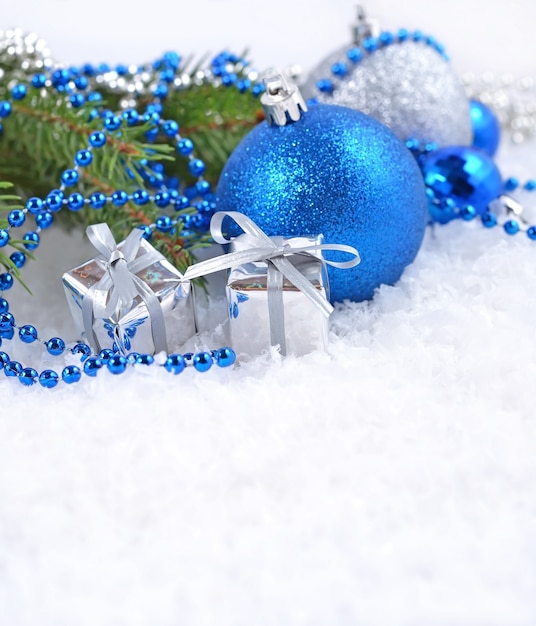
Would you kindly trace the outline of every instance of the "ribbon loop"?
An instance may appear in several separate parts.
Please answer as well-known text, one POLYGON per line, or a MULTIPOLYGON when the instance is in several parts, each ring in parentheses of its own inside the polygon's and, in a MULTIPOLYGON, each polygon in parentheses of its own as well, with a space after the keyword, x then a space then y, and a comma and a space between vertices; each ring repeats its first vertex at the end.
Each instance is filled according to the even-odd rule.
POLYGON ((96 249, 101 253, 105 266, 105 271, 100 280, 89 288, 82 301, 82 317, 87 338, 94 349, 98 349, 99 345, 94 328, 95 317, 109 318, 116 314, 120 316, 122 311, 129 311, 138 295, 147 308, 155 352, 168 350, 164 316, 157 296, 136 274, 161 259, 162 255, 154 249, 138 257, 143 233, 138 229, 133 230, 121 245, 120 250, 107 224, 103 223, 89 226, 86 230, 87 236, 96 249), (107 292, 107 300, 104 306, 96 296, 96 292, 107 292))
POLYGON ((262 231, 260 227, 244 214, 234 211, 221 211, 214 214, 211 221, 211 235, 216 243, 225 244, 233 240, 223 233, 223 222, 226 217, 232 219, 244 232, 240 240, 248 247, 221 256, 203 261, 189 267, 184 274, 184 279, 192 279, 222 270, 231 268, 248 263, 267 262, 267 291, 271 339, 272 345, 279 344, 282 355, 286 353, 285 342, 284 313, 282 291, 284 277, 300 291, 328 318, 334 308, 288 258, 292 255, 307 255, 335 268, 346 269, 356 266, 360 261, 359 253, 355 248, 342 244, 320 244, 294 247, 287 242, 279 245, 262 231), (353 258, 344 262, 329 261, 323 257, 323 251, 335 251, 349 253, 353 258))

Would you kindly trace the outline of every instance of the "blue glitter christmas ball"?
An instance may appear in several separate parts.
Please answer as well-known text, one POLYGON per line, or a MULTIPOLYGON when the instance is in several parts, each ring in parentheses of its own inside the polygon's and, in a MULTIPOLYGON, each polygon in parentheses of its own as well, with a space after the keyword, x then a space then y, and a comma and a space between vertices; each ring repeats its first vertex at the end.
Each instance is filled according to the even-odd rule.
MULTIPOLYGON (((252 219, 270 236, 303 236, 323 234, 327 243, 352 245, 360 252, 361 264, 347 271, 328 268, 332 302, 348 299, 358 301, 370 299, 380 283, 393 284, 398 280, 406 266, 414 260, 423 239, 427 216, 427 201, 421 172, 409 150, 389 129, 370 117, 345 107, 319 104, 311 107, 298 121, 284 126, 270 126, 264 121, 245 137, 232 154, 223 170, 217 189, 219 211, 241 211, 252 219)), ((334 253, 329 259, 344 260, 348 258, 334 253)))
MULTIPOLYGON (((422 161, 421 166, 426 186, 432 190, 436 199, 452 200, 460 208, 470 204, 480 215, 486 211, 490 201, 498 197, 502 191, 503 185, 502 177, 497 167, 489 155, 479 149, 463 146, 449 146, 431 153, 422 161)), ((445 223, 457 216, 455 211, 438 211, 431 203, 430 210, 433 219, 445 223)))
POLYGON ((497 118, 493 112, 485 105, 478 101, 470 100, 470 114, 473 131, 473 146, 482 150, 492 157, 495 154, 500 142, 500 126, 497 118))

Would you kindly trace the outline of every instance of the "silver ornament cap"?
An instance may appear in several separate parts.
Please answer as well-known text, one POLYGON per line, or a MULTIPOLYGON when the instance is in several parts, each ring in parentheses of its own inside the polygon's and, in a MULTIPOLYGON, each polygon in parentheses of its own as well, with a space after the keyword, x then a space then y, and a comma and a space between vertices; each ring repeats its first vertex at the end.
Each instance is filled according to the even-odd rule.
POLYGON ((300 91, 295 83, 280 69, 274 68, 265 73, 263 80, 266 90, 261 97, 261 102, 267 121, 269 125, 285 126, 289 123, 298 121, 303 113, 307 112, 307 107, 300 91))
POLYGON ((357 17, 356 21, 352 26, 352 35, 353 43, 357 46, 361 45, 366 38, 377 37, 380 35, 380 28, 379 21, 375 19, 372 19, 367 16, 363 6, 357 5, 356 9, 357 11, 357 17))

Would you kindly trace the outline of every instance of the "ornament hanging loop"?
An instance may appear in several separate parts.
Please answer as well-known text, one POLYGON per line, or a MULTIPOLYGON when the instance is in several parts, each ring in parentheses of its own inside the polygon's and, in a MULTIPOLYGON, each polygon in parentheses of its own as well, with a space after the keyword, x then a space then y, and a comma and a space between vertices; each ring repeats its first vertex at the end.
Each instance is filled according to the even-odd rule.
POLYGON ((489 209, 498 216, 506 217, 506 219, 514 219, 521 222, 527 226, 529 222, 525 218, 523 214, 523 205, 512 197, 506 194, 503 194, 491 202, 489 206, 489 209))
POLYGON ((380 33, 379 20, 368 18, 364 8, 362 5, 357 5, 356 8, 357 16, 357 20, 352 26, 352 38, 353 42, 356 46, 360 46, 366 38, 374 37, 378 37, 380 33))
POLYGON ((267 71, 263 79, 266 91, 261 97, 261 101, 268 125, 284 126, 289 123, 298 121, 301 117, 302 113, 307 112, 307 107, 303 98, 296 84, 280 69, 273 69, 267 71))

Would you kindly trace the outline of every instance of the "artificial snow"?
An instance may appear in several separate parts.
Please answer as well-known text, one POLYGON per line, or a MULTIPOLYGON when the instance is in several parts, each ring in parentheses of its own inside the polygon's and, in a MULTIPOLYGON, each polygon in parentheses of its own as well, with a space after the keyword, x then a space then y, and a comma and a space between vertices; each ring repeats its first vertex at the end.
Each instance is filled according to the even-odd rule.
MULTIPOLYGON (((109 372, 52 390, 24 387, 0 373, 0 624, 7 626, 281 626, 412 625, 530 626, 536 623, 536 416, 533 385, 536 378, 536 244, 521 234, 514 236, 459 221, 428 231, 421 252, 396 286, 381 286, 372 302, 339 304, 331 319, 329 352, 284 359, 269 353, 233 369, 212 368, 206 375, 189 370, 176 377, 155 366, 113 377, 109 372)), ((36 323, 42 335, 74 337, 60 281, 62 271, 94 255, 90 247, 82 248, 80 232, 66 234, 54 229, 45 235, 39 260, 27 274, 33 298, 16 286, 12 308, 19 323, 36 323)), ((527 176, 536 171, 536 145, 503 149, 503 173, 527 176)), ((221 324, 191 347, 219 347, 225 336, 221 324)), ((35 362, 37 346, 19 346, 21 360, 35 362)), ((8 353, 21 342, 3 342, 8 353)))

